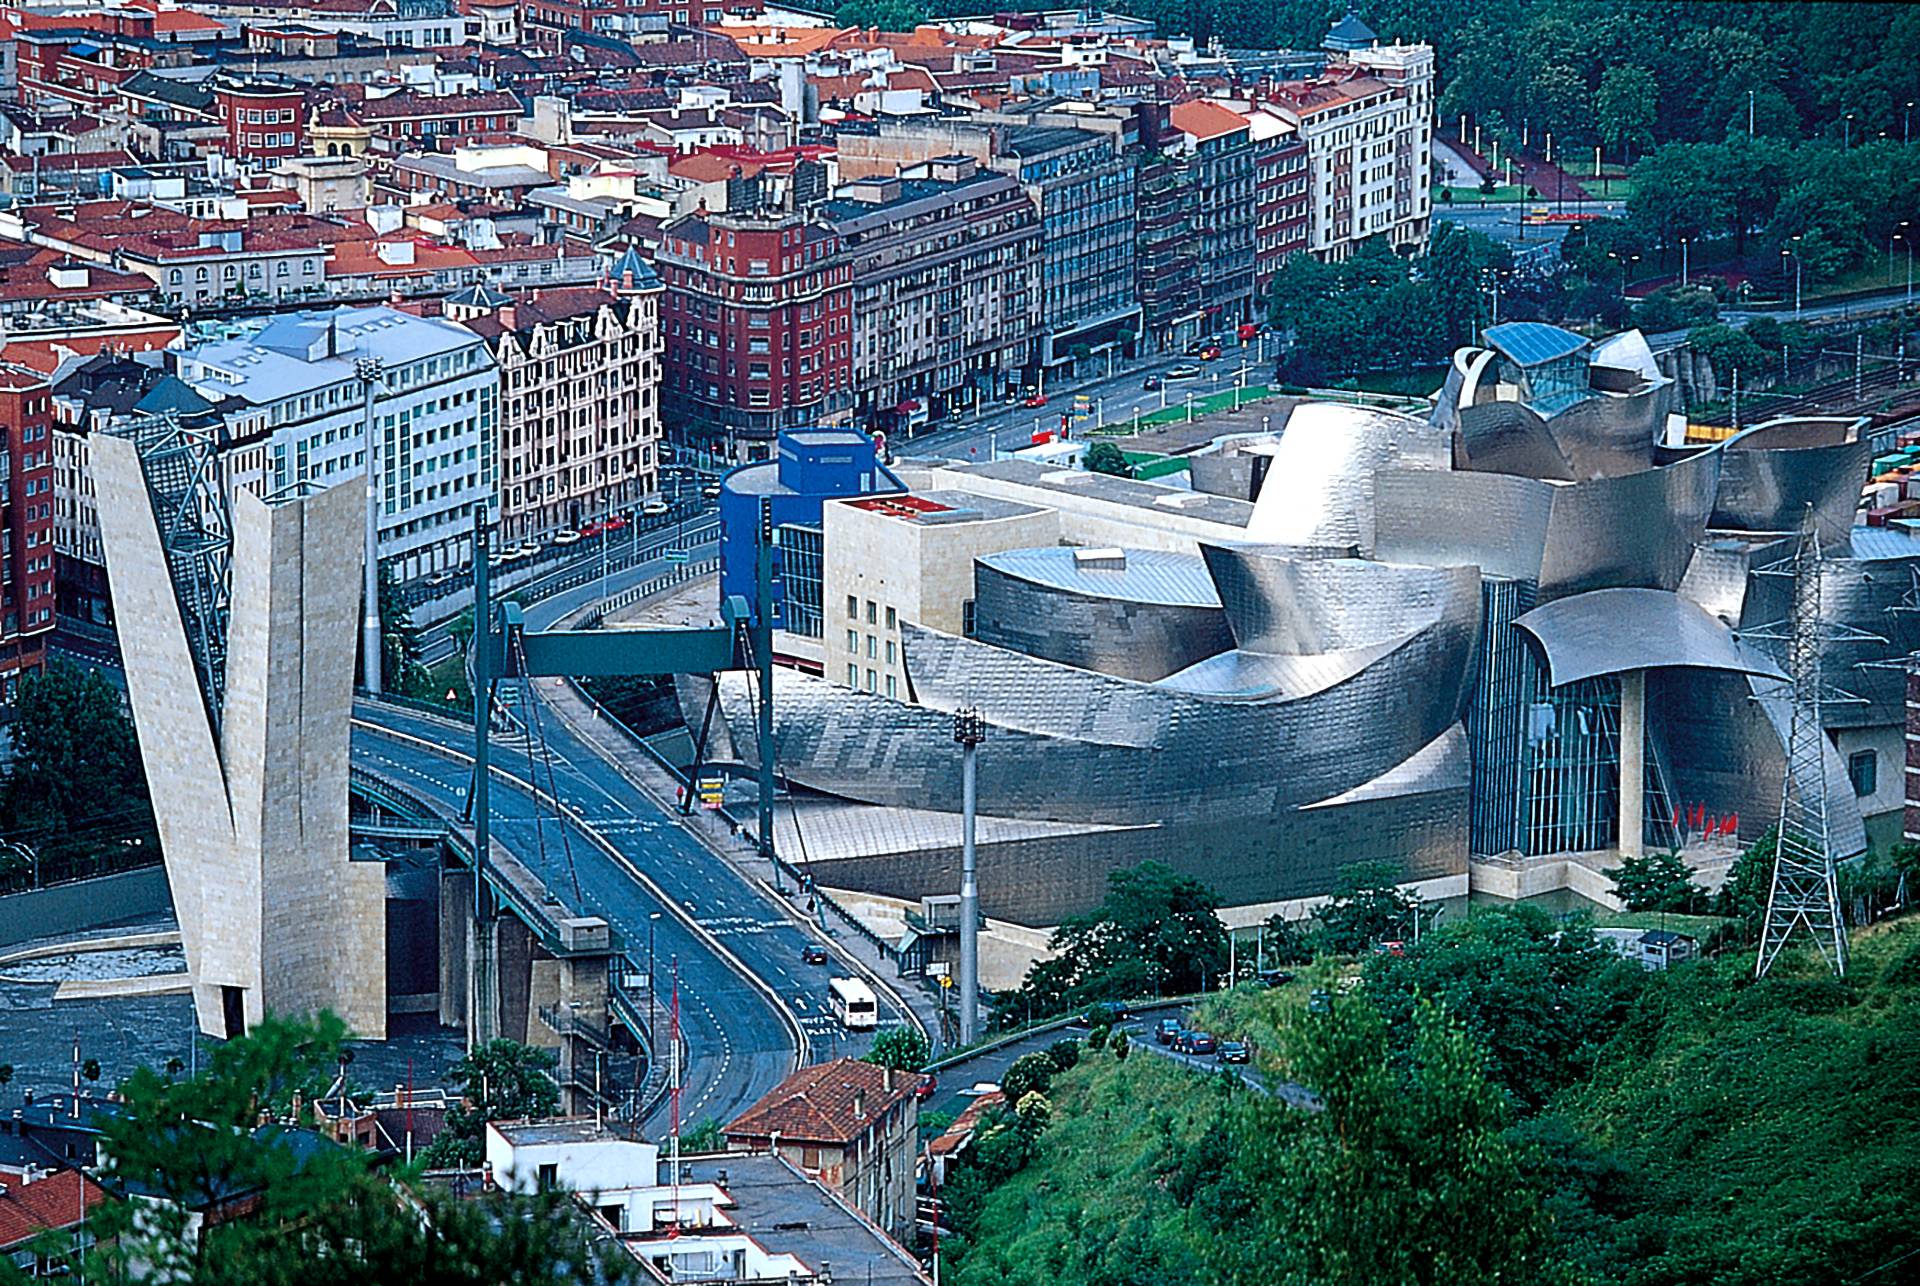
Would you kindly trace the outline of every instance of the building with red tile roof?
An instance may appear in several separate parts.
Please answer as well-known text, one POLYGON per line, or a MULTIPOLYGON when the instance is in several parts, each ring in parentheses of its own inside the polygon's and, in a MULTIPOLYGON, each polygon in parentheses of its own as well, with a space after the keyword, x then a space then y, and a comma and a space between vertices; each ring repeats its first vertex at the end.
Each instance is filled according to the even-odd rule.
POLYGON ((35 1242, 49 1234, 77 1234, 67 1244, 82 1249, 91 1242, 81 1230, 89 1214, 110 1199, 104 1190, 79 1170, 63 1169, 49 1174, 38 1170, 0 1172, 0 1258, 9 1258, 29 1278, 70 1269, 67 1256, 35 1253, 35 1242))
POLYGON ((914 1088, 918 1078, 847 1057, 797 1070, 725 1128, 730 1151, 773 1151, 864 1212, 893 1237, 904 1240, 911 1232, 915 1215, 913 1190, 918 1131, 918 1104, 914 1088))

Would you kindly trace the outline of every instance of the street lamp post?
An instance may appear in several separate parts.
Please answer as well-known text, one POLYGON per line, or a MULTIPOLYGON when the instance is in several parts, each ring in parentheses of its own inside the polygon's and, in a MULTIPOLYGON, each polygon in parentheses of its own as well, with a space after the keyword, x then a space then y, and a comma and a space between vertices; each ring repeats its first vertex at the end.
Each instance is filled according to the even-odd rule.
POLYGON ((1903 104, 1903 146, 1909 145, 1911 136, 1910 127, 1911 115, 1915 106, 1914 102, 1910 101, 1903 104))
POLYGON ((1682 254, 1681 277, 1680 285, 1684 288, 1688 283, 1688 255, 1690 243, 1690 239, 1682 236, 1679 240, 1682 254))
POLYGON ((1851 124, 1855 114, 1849 110, 1844 116, 1843 148, 1850 148, 1851 142, 1851 124))
MULTIPOLYGON (((1795 272, 1795 319, 1802 317, 1803 294, 1803 258, 1792 245, 1783 248, 1782 254, 1792 258, 1795 272)), ((1798 234, 1790 239, 1792 243, 1797 243, 1802 239, 1798 234)))
POLYGON ((960 900, 959 1039, 963 1046, 973 1043, 978 1031, 978 894, 976 861, 977 749, 984 737, 984 718, 971 708, 956 712, 952 736, 962 749, 963 870, 960 900))

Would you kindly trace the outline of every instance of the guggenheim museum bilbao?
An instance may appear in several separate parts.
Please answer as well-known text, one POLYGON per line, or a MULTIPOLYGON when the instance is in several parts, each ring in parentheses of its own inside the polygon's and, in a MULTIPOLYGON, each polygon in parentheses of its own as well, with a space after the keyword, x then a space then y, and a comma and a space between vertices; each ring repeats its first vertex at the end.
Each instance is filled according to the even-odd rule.
MULTIPOLYGON (((776 810, 780 852, 824 886, 911 900, 958 890, 961 772, 952 715, 969 707, 985 719, 977 780, 982 908, 992 917, 1044 926, 1098 901, 1108 872, 1155 858, 1208 883, 1232 906, 1324 897, 1348 863, 1382 859, 1431 896, 1580 887, 1620 853, 1673 845, 1721 859, 1770 826, 1779 809, 1792 693, 1783 671, 1796 557, 1804 540, 1818 541, 1826 685, 1825 788, 1837 854, 1863 849, 1869 821, 1901 806, 1905 656, 1914 649, 1920 537, 1858 517, 1874 456, 1864 421, 1779 419, 1708 445, 1687 445, 1669 381, 1637 331, 1596 343, 1543 323, 1514 323, 1460 353, 1428 418, 1331 403, 1299 403, 1278 432, 1219 437, 1187 458, 1186 488, 1105 476, 1043 460, 878 462, 859 434, 825 431, 788 434, 776 461, 737 470, 724 483, 722 592, 751 593, 752 540, 764 507, 777 533, 775 749, 792 801, 776 810)), ((757 695, 750 675, 720 677, 712 754, 751 763, 757 695)), ((689 681, 682 706, 697 721, 710 690, 689 681)))

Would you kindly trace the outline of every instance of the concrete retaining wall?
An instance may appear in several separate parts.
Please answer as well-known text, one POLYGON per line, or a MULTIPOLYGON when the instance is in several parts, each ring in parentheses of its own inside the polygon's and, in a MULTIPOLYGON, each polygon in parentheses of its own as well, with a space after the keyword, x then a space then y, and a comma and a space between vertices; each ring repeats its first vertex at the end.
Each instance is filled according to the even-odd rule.
POLYGON ((117 924, 164 918, 173 910, 164 867, 156 866, 0 897, 0 947, 44 937, 55 937, 117 924))

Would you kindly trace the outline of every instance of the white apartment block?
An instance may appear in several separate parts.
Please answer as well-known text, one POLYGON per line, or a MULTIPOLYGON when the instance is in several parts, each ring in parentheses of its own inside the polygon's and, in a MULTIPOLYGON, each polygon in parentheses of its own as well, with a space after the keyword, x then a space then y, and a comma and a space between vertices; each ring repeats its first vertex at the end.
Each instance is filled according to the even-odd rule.
POLYGON ((249 337, 220 340, 180 352, 175 369, 180 378, 224 411, 231 444, 225 460, 229 485, 265 496, 312 484, 325 486, 366 470, 369 420, 372 426, 380 498, 379 545, 381 559, 400 581, 459 565, 469 560, 474 507, 485 503, 490 520, 497 508, 494 444, 497 438, 499 375, 494 359, 479 335, 445 319, 418 317, 381 306, 281 315, 249 337))
POLYGON ((1421 246, 1428 235, 1431 212, 1432 135, 1434 58, 1430 45, 1388 45, 1353 51, 1323 79, 1284 86, 1272 101, 1281 116, 1295 124, 1306 146, 1310 193, 1308 250, 1318 258, 1344 260, 1362 240, 1385 234, 1395 246, 1421 246))

